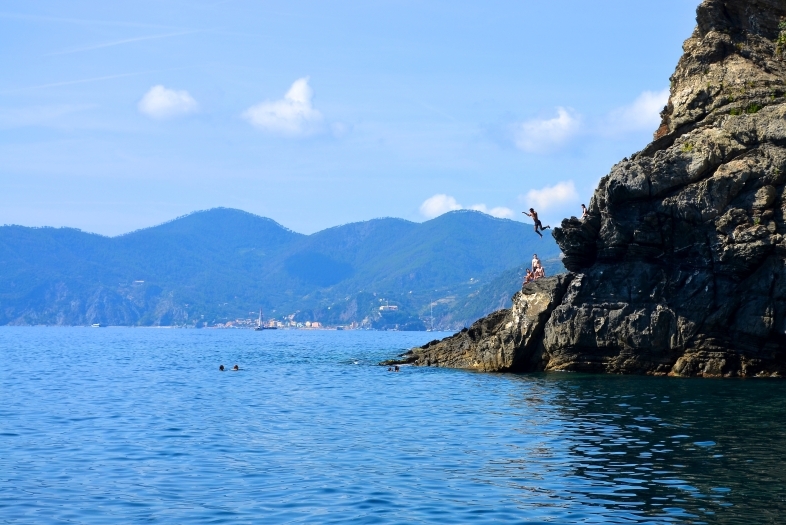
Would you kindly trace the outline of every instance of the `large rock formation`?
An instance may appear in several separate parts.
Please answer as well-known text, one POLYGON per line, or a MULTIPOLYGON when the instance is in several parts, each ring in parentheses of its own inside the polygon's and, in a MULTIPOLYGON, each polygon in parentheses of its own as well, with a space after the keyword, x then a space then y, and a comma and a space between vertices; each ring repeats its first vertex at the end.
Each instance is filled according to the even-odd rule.
POLYGON ((553 233, 564 254, 568 276, 528 285, 514 297, 514 308, 483 318, 466 331, 405 354, 407 362, 493 371, 562 370, 707 376, 772 376, 786 373, 786 22, 786 2, 779 0, 705 0, 697 10, 697 28, 684 45, 684 53, 671 79, 670 98, 653 142, 640 152, 614 166, 595 191, 586 220, 566 219, 553 233))
MULTIPOLYGON (((481 371, 503 371, 541 368, 544 350, 543 343, 543 334, 545 323, 566 292, 567 286, 573 277, 569 273, 558 276, 531 282, 513 297, 513 307, 508 310, 500 310, 474 323, 471 328, 466 328, 449 338, 439 341, 434 341, 405 355, 407 359, 403 362, 415 362, 422 365, 473 369, 481 371)), ((382 364, 394 364, 402 361, 391 361, 382 364)))

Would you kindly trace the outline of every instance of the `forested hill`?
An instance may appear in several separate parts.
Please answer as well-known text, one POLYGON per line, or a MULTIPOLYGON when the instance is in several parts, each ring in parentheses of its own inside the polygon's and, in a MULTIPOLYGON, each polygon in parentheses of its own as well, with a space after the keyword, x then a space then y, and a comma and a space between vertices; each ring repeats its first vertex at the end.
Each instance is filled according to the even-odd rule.
POLYGON ((221 208, 197 212, 154 227, 111 238, 67 228, 0 227, 0 324, 114 325, 209 326, 251 316, 261 307, 269 318, 317 321, 329 325, 357 323, 374 328, 424 329, 433 311, 434 327, 457 328, 505 304, 520 285, 522 271, 535 251, 546 261, 549 272, 562 271, 558 248, 548 233, 541 241, 527 224, 494 218, 473 210, 452 212, 421 224, 388 217, 335 227, 310 235, 298 234, 269 219, 237 210, 221 208), (398 305, 398 311, 379 312, 380 304, 398 305))

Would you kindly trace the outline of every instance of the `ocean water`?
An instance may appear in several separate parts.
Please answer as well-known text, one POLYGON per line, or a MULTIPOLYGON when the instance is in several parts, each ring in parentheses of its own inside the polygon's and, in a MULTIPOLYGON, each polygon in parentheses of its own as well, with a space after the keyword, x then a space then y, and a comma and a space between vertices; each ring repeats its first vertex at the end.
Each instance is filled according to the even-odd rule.
POLYGON ((453 370, 405 367, 397 374, 375 364, 436 335, 427 333, 55 328, 4 328, 0 330, 0 523, 582 523, 786 523, 786 382, 774 380, 708 380, 563 374, 492 375, 453 370), (242 371, 219 373, 218 366, 238 363, 242 371))

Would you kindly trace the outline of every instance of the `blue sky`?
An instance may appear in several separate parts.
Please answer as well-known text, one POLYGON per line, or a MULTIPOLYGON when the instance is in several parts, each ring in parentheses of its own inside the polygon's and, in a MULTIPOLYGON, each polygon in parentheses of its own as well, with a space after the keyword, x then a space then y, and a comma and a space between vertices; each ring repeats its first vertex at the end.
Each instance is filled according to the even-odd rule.
POLYGON ((269 217, 298 232, 309 233, 340 224, 386 216, 422 221, 450 209, 474 208, 524 221, 520 211, 533 205, 549 223, 576 212, 614 163, 648 144, 683 42, 694 28, 696 0, 662 0, 656 3, 626 0, 478 1, 387 0, 355 2, 232 0, 140 0, 135 2, 6 0, 0 8, 0 68, 0 224, 70 226, 110 236, 150 226, 196 210, 220 206, 238 208, 269 217))

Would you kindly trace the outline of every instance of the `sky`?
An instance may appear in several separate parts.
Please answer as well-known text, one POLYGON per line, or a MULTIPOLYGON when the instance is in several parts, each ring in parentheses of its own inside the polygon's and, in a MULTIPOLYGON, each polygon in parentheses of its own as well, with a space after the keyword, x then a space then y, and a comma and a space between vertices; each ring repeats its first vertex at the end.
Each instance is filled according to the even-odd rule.
POLYGON ((0 12, 0 224, 70 227, 112 236, 164 222, 197 210, 228 206, 268 217, 298 232, 311 233, 337 225, 387 216, 422 222, 454 209, 473 208, 498 217, 532 222, 520 212, 534 206, 546 225, 579 213, 599 181, 615 163, 646 146, 659 123, 658 113, 667 100, 669 78, 695 25, 696 0, 633 1, 629 0, 474 1, 452 0, 278 1, 256 0, 137 0, 133 2, 4 0, 0 12))

